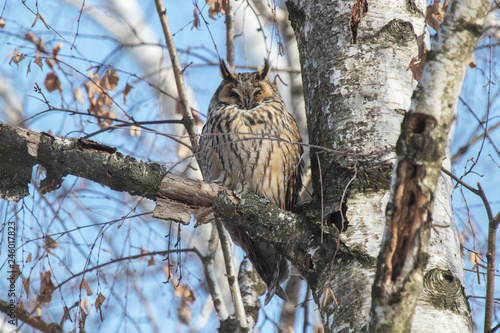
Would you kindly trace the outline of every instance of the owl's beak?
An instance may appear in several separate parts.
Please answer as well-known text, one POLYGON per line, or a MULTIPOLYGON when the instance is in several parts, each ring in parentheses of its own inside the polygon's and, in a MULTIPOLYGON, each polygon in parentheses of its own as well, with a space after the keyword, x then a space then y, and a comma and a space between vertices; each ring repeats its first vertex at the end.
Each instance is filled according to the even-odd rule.
POLYGON ((247 110, 250 110, 251 107, 249 98, 244 98, 244 105, 247 110))

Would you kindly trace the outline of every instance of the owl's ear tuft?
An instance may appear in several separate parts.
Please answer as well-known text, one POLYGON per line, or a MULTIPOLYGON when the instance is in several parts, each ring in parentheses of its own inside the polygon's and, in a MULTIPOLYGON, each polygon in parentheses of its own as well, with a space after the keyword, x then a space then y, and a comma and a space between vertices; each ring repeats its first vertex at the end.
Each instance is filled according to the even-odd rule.
POLYGON ((266 58, 264 58, 264 64, 262 68, 261 68, 255 73, 257 80, 265 80, 267 77, 270 71, 270 64, 268 59, 266 58))
POLYGON ((232 82, 236 81, 236 75, 233 73, 228 69, 226 61, 222 59, 219 59, 220 74, 224 81, 228 82, 232 82))

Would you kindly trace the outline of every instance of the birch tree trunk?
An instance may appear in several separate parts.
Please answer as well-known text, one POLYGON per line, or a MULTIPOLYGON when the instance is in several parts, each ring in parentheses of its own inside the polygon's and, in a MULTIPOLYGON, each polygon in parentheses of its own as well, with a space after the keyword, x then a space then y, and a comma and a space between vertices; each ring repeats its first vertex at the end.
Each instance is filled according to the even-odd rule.
MULTIPOLYGON (((322 273, 313 295, 320 308, 326 331, 348 330, 357 332, 366 330, 371 302, 371 288, 376 270, 376 259, 379 252, 386 219, 385 209, 391 195, 389 187, 395 156, 388 153, 377 159, 369 159, 370 153, 395 144, 400 132, 402 119, 409 109, 413 90, 411 72, 406 70, 411 58, 418 54, 417 40, 425 37, 425 1, 396 2, 390 1, 356 2, 299 0, 287 2, 300 53, 306 110, 311 144, 354 154, 331 154, 312 149, 311 156, 316 208, 327 222, 343 221, 343 209, 350 224, 340 239, 354 256, 347 258, 335 257, 328 265, 332 267, 322 273), (341 198, 344 198, 345 207, 341 209, 341 198), (331 296, 330 289, 336 297, 336 303, 331 296)), ((457 232, 452 213, 450 199, 453 188, 450 180, 441 175, 435 197, 433 220, 438 227, 431 230, 428 264, 423 277, 423 292, 419 298, 411 326, 412 332, 467 332, 471 330, 469 309, 464 290, 464 277, 457 232)), ((419 288, 404 292, 418 296, 419 288)))

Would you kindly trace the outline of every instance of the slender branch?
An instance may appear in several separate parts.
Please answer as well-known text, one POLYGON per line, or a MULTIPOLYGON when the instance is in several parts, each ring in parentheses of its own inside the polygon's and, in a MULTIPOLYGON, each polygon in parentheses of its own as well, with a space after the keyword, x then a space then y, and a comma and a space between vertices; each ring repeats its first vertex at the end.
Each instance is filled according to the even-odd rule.
POLYGON ((226 16, 225 22, 226 26, 226 59, 230 70, 233 71, 235 64, 235 57, 234 34, 234 25, 233 0, 228 0, 227 3, 226 12, 225 16, 226 16))
POLYGON ((466 183, 454 175, 443 167, 440 169, 458 183, 476 195, 480 197, 483 202, 488 218, 489 225, 488 232, 488 241, 486 257, 487 259, 487 273, 485 311, 484 332, 490 332, 492 325, 494 306, 495 271, 496 245, 496 238, 500 212, 494 218, 490 204, 483 189, 479 181, 477 184, 478 188, 476 189, 466 183))
POLYGON ((148 256, 161 255, 165 255, 171 253, 191 252, 196 254, 201 260, 203 257, 199 251, 195 248, 189 248, 187 249, 180 249, 160 251, 142 253, 135 255, 114 259, 96 266, 88 268, 78 273, 73 275, 67 279, 63 281, 58 285, 54 289, 54 290, 58 289, 71 280, 79 276, 83 275, 87 273, 118 262, 142 258, 148 256))
MULTIPOLYGON (((488 235, 488 243, 486 256, 487 260, 487 271, 486 292, 485 311, 484 332, 488 332, 492 329, 492 324, 494 308, 495 269, 496 247, 496 242, 497 228, 493 226, 493 218, 491 218, 489 222, 488 235)), ((482 189, 478 182, 478 185, 483 193, 482 189)))
POLYGON ((232 259, 231 250, 231 244, 227 232, 222 224, 222 221, 218 218, 216 218, 215 221, 219 235, 221 245, 224 257, 225 264, 227 277, 232 297, 234 307, 239 326, 242 331, 248 331, 248 326, 247 324, 245 311, 242 299, 238 281, 236 278, 235 271, 232 259))
POLYGON ((479 193, 477 189, 475 189, 463 181, 459 178, 454 175, 448 170, 443 167, 441 167, 441 171, 442 171, 449 176, 458 183, 463 186, 474 194, 479 195, 479 193))
POLYGON ((163 30, 172 65, 172 67, 175 79, 183 116, 182 120, 190 138, 192 146, 191 151, 196 152, 198 145, 198 133, 196 123, 192 114, 185 89, 182 69, 180 65, 169 24, 167 16, 166 10, 163 4, 163 0, 155 0, 157 10, 163 30))
POLYGON ((209 293, 212 297, 213 303, 218 317, 221 322, 225 320, 229 317, 228 311, 225 304, 223 299, 221 290, 214 273, 214 262, 219 242, 218 230, 216 226, 212 224, 212 231, 211 236, 208 242, 208 249, 207 253, 203 259, 203 266, 204 270, 209 293))

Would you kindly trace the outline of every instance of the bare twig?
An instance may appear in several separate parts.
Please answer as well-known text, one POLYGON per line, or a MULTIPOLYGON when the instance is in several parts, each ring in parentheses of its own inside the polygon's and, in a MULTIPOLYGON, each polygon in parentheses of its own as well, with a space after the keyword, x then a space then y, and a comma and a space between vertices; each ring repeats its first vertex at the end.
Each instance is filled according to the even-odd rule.
POLYGON ((226 270, 227 277, 230 288, 231 293, 236 316, 241 330, 246 332, 248 329, 245 311, 242 299, 238 281, 236 278, 235 271, 232 260, 231 250, 231 246, 227 232, 223 226, 222 221, 218 218, 216 218, 215 221, 218 231, 225 262, 226 270))
POLYGON ((165 8, 162 0, 155 0, 157 10, 163 30, 172 65, 173 70, 182 111, 183 117, 182 119, 185 127, 191 140, 192 145, 191 150, 195 152, 198 146, 198 139, 197 135, 198 133, 196 123, 192 114, 184 85, 183 74, 182 69, 180 65, 169 24, 165 8))
POLYGON ((190 252, 194 253, 201 259, 203 258, 200 252, 195 248, 188 248, 186 249, 177 249, 168 251, 159 251, 142 253, 135 255, 114 259, 96 266, 88 268, 78 273, 74 274, 70 277, 62 282, 53 289, 55 290, 61 288, 65 284, 71 280, 77 277, 85 274, 94 270, 99 269, 108 265, 123 261, 143 258, 148 256, 161 255, 166 255, 170 253, 190 252))
POLYGON ((225 320, 229 317, 228 311, 225 304, 223 299, 221 290, 214 273, 214 261, 219 242, 218 230, 214 224, 212 230, 211 236, 209 240, 208 250, 206 254, 203 259, 203 266, 205 274, 208 290, 212 298, 215 309, 218 317, 221 322, 225 320))

